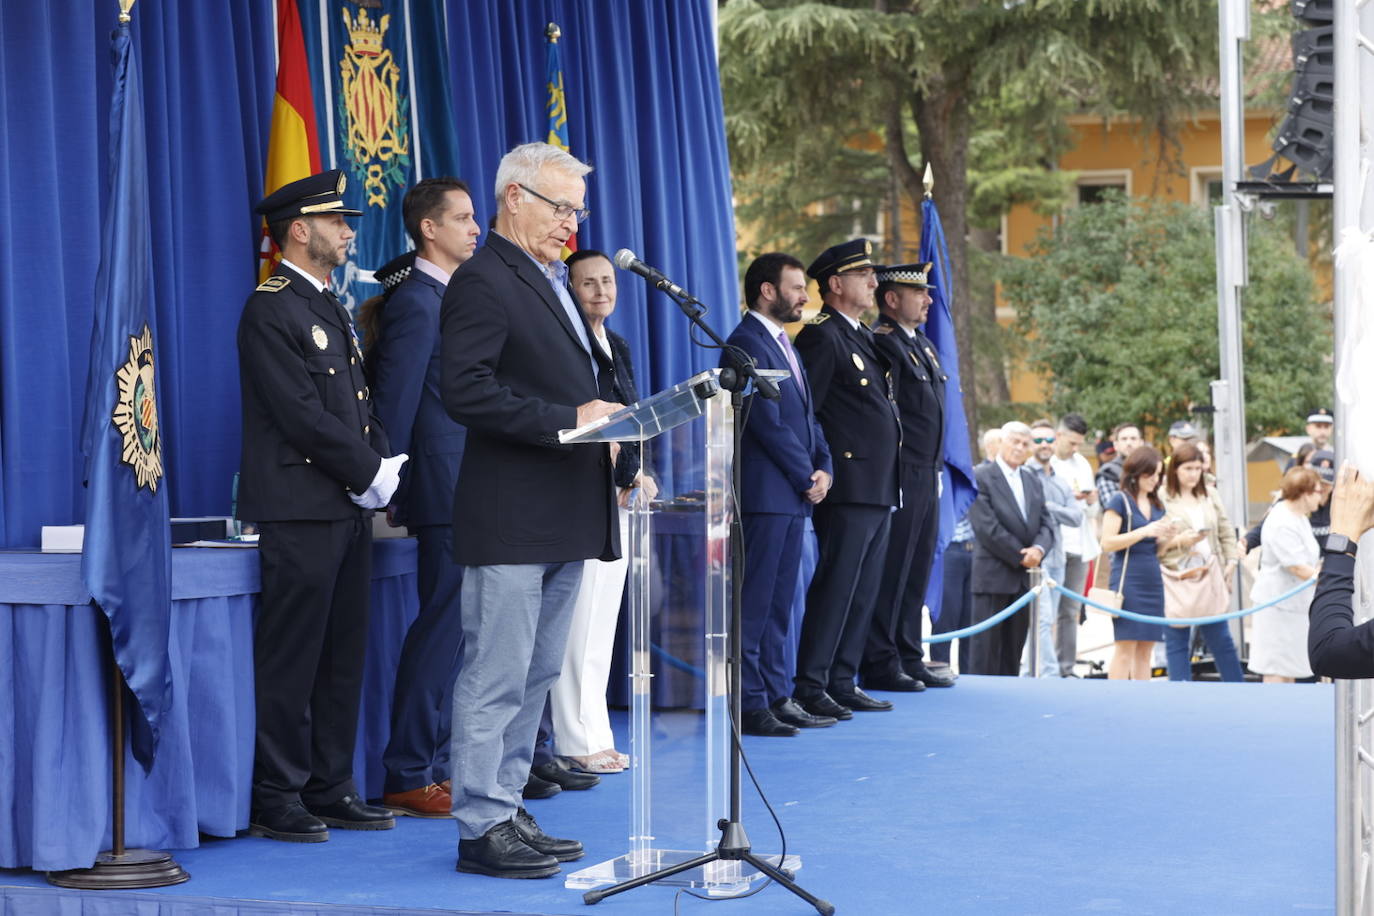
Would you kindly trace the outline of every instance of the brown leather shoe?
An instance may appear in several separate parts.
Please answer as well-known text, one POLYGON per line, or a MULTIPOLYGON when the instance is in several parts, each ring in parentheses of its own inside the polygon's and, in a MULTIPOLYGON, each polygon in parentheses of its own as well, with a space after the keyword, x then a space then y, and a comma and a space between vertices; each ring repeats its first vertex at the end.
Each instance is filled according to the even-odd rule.
POLYGON ((430 784, 422 787, 404 792, 383 794, 382 805, 398 815, 406 815, 425 818, 451 818, 451 798, 450 793, 437 784, 430 784))

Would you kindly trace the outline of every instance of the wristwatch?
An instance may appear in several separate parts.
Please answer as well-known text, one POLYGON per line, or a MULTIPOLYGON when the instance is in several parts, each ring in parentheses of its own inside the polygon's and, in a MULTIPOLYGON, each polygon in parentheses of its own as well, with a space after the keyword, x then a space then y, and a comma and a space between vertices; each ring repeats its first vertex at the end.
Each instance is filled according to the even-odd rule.
POLYGON ((1358 543, 1351 540, 1343 534, 1332 533, 1327 536, 1323 551, 1327 553, 1342 554, 1355 557, 1358 549, 1358 543))

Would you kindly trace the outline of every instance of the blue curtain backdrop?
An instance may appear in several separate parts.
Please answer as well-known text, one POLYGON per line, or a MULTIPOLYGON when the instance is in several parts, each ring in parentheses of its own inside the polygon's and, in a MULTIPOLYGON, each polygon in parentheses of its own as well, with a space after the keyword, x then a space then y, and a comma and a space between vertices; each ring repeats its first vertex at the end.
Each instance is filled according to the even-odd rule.
MULTIPOLYGON (((496 163, 509 146, 546 136, 543 27, 551 20, 561 25, 571 150, 597 167, 588 182, 593 217, 578 232, 581 247, 630 248, 711 305, 710 319, 724 335, 739 321, 733 214, 710 14, 713 0, 650 4, 620 0, 545 2, 473 0, 445 5, 415 4, 417 22, 426 15, 445 33, 459 174, 471 183, 482 224, 491 214, 496 163)), ((36 547, 41 525, 81 522, 84 512, 78 443, 106 184, 106 134, 110 95, 108 39, 118 11, 114 0, 48 0, 7 6, 0 46, 0 519, 0 547, 36 547)), ((143 70, 149 157, 156 312, 162 356, 165 454, 171 510, 177 516, 228 513, 230 485, 239 457, 239 402, 235 331, 243 302, 255 281, 258 227, 250 209, 260 196, 275 73, 271 0, 245 0, 236 4, 144 2, 133 7, 133 29, 143 70)), ((668 300, 624 273, 614 326, 631 344, 642 391, 655 390, 717 363, 717 356, 689 344, 686 321, 668 300)))

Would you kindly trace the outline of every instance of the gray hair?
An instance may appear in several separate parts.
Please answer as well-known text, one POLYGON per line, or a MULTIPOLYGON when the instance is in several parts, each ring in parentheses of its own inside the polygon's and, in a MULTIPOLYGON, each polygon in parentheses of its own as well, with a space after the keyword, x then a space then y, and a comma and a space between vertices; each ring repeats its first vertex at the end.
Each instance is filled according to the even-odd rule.
POLYGON ((503 207, 504 190, 512 184, 533 185, 543 168, 547 167, 580 178, 592 171, 592 166, 582 162, 564 150, 545 142, 531 142, 514 147, 500 160, 495 181, 495 195, 498 208, 503 207))
POLYGON ((1031 434, 1031 428, 1026 424, 1020 421, 1013 420, 1006 423, 1001 427, 1001 431, 1004 436, 1013 435, 1023 435, 1029 437, 1031 434))

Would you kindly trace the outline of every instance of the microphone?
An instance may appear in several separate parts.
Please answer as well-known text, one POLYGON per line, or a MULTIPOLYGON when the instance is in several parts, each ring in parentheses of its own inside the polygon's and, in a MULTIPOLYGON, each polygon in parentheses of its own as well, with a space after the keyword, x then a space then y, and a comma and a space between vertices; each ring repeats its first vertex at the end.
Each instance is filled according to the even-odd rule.
POLYGON ((695 302, 695 298, 683 288, 675 284, 661 272, 642 261, 630 249, 622 248, 616 252, 613 261, 618 268, 632 271, 647 280, 652 286, 677 298, 695 302))

